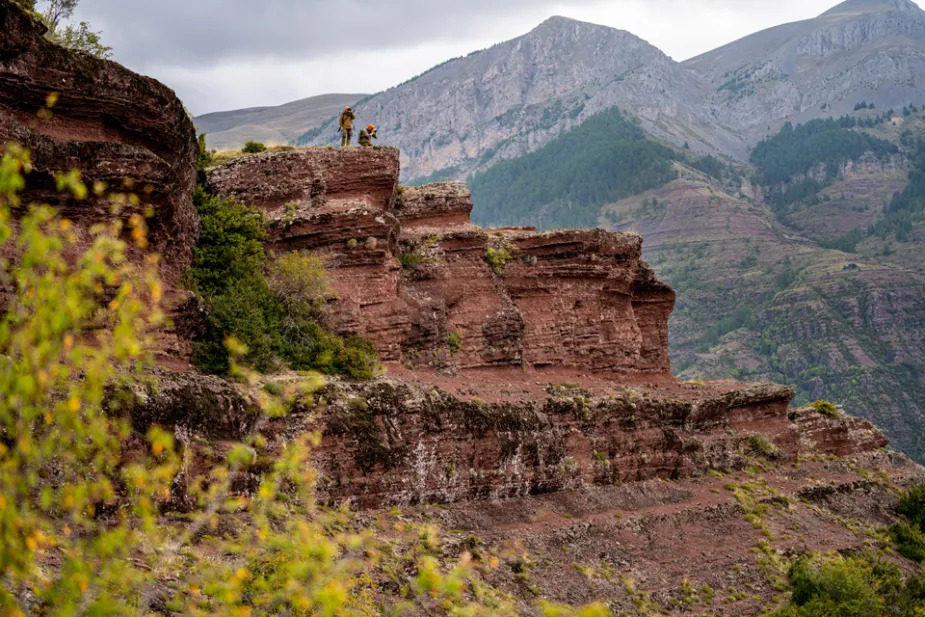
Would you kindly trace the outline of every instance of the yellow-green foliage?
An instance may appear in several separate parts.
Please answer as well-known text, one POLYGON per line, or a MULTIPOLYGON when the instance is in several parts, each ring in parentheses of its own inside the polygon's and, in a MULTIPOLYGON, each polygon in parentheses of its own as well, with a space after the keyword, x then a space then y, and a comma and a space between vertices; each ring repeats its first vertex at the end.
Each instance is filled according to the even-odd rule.
POLYGON ((846 557, 836 554, 803 556, 790 567, 788 576, 792 589, 790 601, 765 617, 867 617, 883 615, 892 615, 900 617, 919 617, 925 602, 925 571, 904 579, 901 569, 891 562, 881 561, 869 555, 846 557))
POLYGON ((313 308, 319 308, 333 295, 330 289, 327 271, 323 260, 314 254, 306 252, 288 252, 275 258, 269 263, 267 278, 270 290, 288 308, 294 308, 300 305, 306 305, 313 308))
POLYGON ((840 415, 839 411, 836 405, 828 401, 818 400, 811 404, 811 407, 821 414, 833 418, 838 418, 840 415))
POLYGON ((498 247, 489 247, 486 252, 485 260, 492 268, 496 275, 500 275, 509 261, 513 258, 512 254, 512 250, 508 245, 503 245, 498 247))
MULTIPOLYGON (((120 442, 130 431, 126 421, 102 413, 103 390, 118 371, 128 371, 144 359, 144 331, 159 320, 160 285, 150 264, 138 269, 127 263, 121 223, 95 227, 89 245, 74 262, 65 258, 65 251, 76 249, 78 240, 69 221, 58 218, 47 206, 30 206, 14 232, 10 224, 10 209, 20 205, 17 195, 30 168, 27 152, 8 144, 0 162, 0 246, 14 243, 23 250, 13 276, 14 295, 0 324, 0 475, 0 615, 25 614, 18 600, 30 589, 46 614, 124 614, 123 600, 136 603, 146 577, 127 560, 139 544, 139 535, 154 529, 155 500, 168 491, 174 468, 170 435, 154 429, 147 437, 152 457, 120 467, 120 442), (59 562, 56 569, 41 567, 52 556, 59 562), (115 517, 120 501, 128 507, 115 517)), ((59 175, 59 189, 67 189, 77 200, 89 193, 76 174, 59 175)), ((144 244, 144 220, 136 215, 128 221, 138 242, 144 244)))
POLYGON ((451 354, 455 354, 462 349, 462 339, 461 335, 457 332, 452 332, 448 334, 448 346, 451 354))
MULTIPOLYGON (((12 294, 0 328, 0 615, 118 616, 164 614, 191 616, 296 615, 355 617, 389 614, 410 603, 415 614, 516 615, 510 604, 499 603, 475 577, 469 554, 439 562, 435 556, 443 554, 434 529, 412 540, 381 538, 357 523, 346 510, 321 509, 313 493, 314 474, 307 455, 319 437, 309 433, 291 438, 269 459, 264 437, 255 434, 222 448, 229 454, 200 477, 188 477, 193 510, 180 516, 161 513, 182 464, 173 433, 156 427, 136 436, 117 406, 104 411, 104 391, 116 378, 129 379, 147 364, 145 333, 160 322, 160 287, 153 258, 136 267, 129 263, 120 223, 94 227, 88 244, 78 243, 72 225, 45 206, 21 210, 15 233, 9 218, 30 167, 26 153, 8 144, 0 160, 0 248, 18 247, 18 264, 11 271, 12 294), (423 547, 395 570, 407 592, 406 598, 384 595, 377 585, 397 547, 410 544, 423 547), (253 492, 244 497, 231 491, 233 481, 246 471, 255 483, 253 492)), ((255 374, 233 364, 233 373, 271 416, 285 409, 270 392, 289 396, 286 386, 260 388, 255 374)), ((545 603, 538 608, 545 617, 604 617, 608 611, 598 604, 579 611, 545 603)), ((59 185, 78 199, 88 194, 77 173, 59 176, 59 185)), ((142 217, 129 218, 130 235, 144 249, 145 231, 142 217)), ((315 376, 292 387, 306 397, 322 383, 315 376)), ((239 358, 245 349, 230 338, 231 358, 239 358)))
POLYGON ((748 444, 751 450, 762 456, 769 457, 776 456, 779 452, 779 448, 760 434, 756 434, 748 437, 748 444))
POLYGON ((514 253, 518 250, 516 245, 515 245, 504 237, 503 233, 499 232, 496 237, 490 238, 490 245, 487 249, 485 257, 485 261, 489 264, 496 275, 501 275, 509 262, 513 259, 514 253))

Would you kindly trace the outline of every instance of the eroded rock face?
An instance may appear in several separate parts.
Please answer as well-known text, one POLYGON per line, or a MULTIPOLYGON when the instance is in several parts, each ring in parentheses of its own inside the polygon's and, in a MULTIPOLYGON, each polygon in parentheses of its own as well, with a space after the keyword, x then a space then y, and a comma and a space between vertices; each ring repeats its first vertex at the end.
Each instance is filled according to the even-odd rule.
POLYGON ((126 388, 114 389, 109 398, 111 411, 128 413, 134 428, 141 434, 145 434, 151 427, 156 425, 217 440, 244 440, 256 427, 262 416, 262 410, 255 400, 233 384, 219 378, 191 373, 179 373, 163 370, 155 370, 145 381, 132 383, 126 388))
POLYGON ((113 191, 136 193, 142 202, 137 210, 152 209, 154 214, 148 220, 153 248, 163 255, 163 274, 168 283, 176 282, 191 262, 192 249, 198 235, 198 219, 192 201, 197 150, 194 126, 181 102, 171 90, 155 80, 134 73, 117 64, 67 50, 44 39, 45 27, 32 19, 11 0, 0 0, 0 125, 0 143, 15 142, 29 148, 33 165, 22 196, 24 202, 37 201, 58 206, 62 214, 77 221, 80 226, 113 217, 108 197, 92 194, 81 202, 58 193, 53 174, 79 168, 87 185, 102 181, 113 191), (36 116, 51 92, 58 95, 51 119, 43 120, 36 116))
POLYGON ((337 299, 330 312, 339 331, 365 335, 374 341, 383 359, 413 366, 436 366, 449 371, 500 366, 576 368, 595 372, 668 373, 667 323, 675 299, 672 289, 656 280, 652 271, 641 259, 642 240, 638 235, 589 230, 539 232, 528 228, 484 230, 468 222, 472 206, 469 191, 463 183, 443 183, 398 189, 398 150, 386 148, 352 149, 342 153, 322 147, 245 156, 208 171, 208 181, 214 192, 253 203, 265 210, 271 223, 269 246, 275 250, 312 250, 326 257, 337 299))
POLYGON ((786 415, 793 390, 769 384, 743 384, 674 390, 670 394, 649 388, 615 388, 595 393, 577 387, 549 386, 545 395, 505 401, 464 400, 440 389, 410 386, 399 381, 381 380, 364 386, 331 386, 319 396, 327 403, 322 424, 325 437, 315 459, 323 475, 321 491, 336 501, 349 500, 362 507, 507 498, 592 486, 649 480, 655 478, 675 479, 705 474, 709 468, 736 469, 745 467, 748 437, 759 432, 779 445, 781 459, 794 459, 799 449, 795 426, 786 415))
POLYGON ((469 190, 465 182, 440 182, 422 186, 403 187, 400 200, 396 200, 393 211, 406 229, 417 227, 454 227, 468 224, 473 206, 469 190))
MULTIPOLYGON (((288 415, 259 422, 250 428, 264 436, 251 464, 233 474, 234 494, 254 495, 266 470, 295 436, 320 430, 323 439, 313 453, 320 499, 363 509, 358 521, 378 520, 399 505, 401 521, 436 523, 442 530, 443 552, 451 561, 467 551, 483 564, 493 555, 528 555, 519 566, 492 568, 490 581, 528 609, 537 595, 570 604, 604 601, 615 611, 631 612, 643 592, 664 616, 714 610, 721 602, 724 616, 756 615, 778 601, 779 579, 768 571, 766 559, 785 560, 810 551, 854 553, 886 547, 871 531, 895 523, 898 490, 925 479, 925 470, 900 453, 882 451, 883 437, 869 423, 843 415, 825 416, 810 408, 787 412, 793 390, 769 384, 739 384, 729 381, 690 385, 667 379, 628 387, 594 379, 587 388, 546 382, 543 392, 507 392, 504 400, 481 400, 403 377, 359 384, 334 380, 311 397, 296 402, 288 415)), ((233 444, 216 435, 205 439, 196 427, 179 424, 184 464, 164 509, 189 510, 197 504, 190 490, 226 459, 233 444)), ((272 377, 277 388, 301 390, 301 377, 272 377)), ((171 396, 183 383, 158 391, 171 396)))
MULTIPOLYGON (((777 469, 820 455, 851 457, 879 451, 888 442, 869 422, 841 414, 830 418, 810 408, 787 412, 794 390, 773 384, 740 384, 732 380, 690 385, 667 379, 630 386, 599 380, 587 386, 546 382, 539 391, 526 389, 523 384, 471 383, 467 389, 459 381, 440 387, 425 380, 386 378, 359 384, 333 380, 309 398, 296 397, 288 415, 265 419, 251 396, 232 385, 212 377, 159 372, 152 382, 133 386, 127 409, 137 429, 143 432, 155 423, 173 430, 182 437, 190 460, 199 461, 188 470, 193 478, 221 462, 230 442, 259 431, 265 438, 264 455, 277 457, 295 435, 318 431, 323 437, 311 456, 319 472, 319 497, 334 502, 348 502, 360 508, 505 499, 658 480, 678 480, 705 477, 711 469, 733 474, 756 464, 777 469), (470 394, 474 392, 495 398, 488 401, 470 394)), ((274 377, 275 388, 301 390, 302 377, 274 377)), ((256 483, 243 471, 238 482, 243 492, 256 483)))

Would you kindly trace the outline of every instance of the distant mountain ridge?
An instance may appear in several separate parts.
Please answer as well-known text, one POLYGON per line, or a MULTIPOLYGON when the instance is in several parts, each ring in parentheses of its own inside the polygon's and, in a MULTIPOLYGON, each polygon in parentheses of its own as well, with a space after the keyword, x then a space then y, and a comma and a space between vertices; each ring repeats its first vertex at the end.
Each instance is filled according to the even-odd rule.
MULTIPOLYGON (((708 97, 708 84, 650 44, 628 32, 562 17, 551 17, 525 35, 442 64, 408 82, 375 95, 357 106, 358 115, 380 127, 380 138, 402 148, 403 178, 418 179, 437 173, 438 177, 464 177, 470 172, 533 150, 599 112, 617 106, 629 110, 652 136, 677 144, 687 142, 703 150, 736 150, 739 139, 715 120, 707 108, 686 103, 708 97)), ((313 144, 327 143, 332 135, 317 135, 306 141, 313 144)))
POLYGON ((907 0, 847 0, 816 18, 767 29, 686 61, 682 65, 708 80, 712 90, 708 104, 717 109, 724 123, 745 135, 746 141, 750 146, 769 133, 773 133, 786 121, 801 122, 816 118, 850 113, 859 101, 867 101, 882 109, 925 102, 925 13, 914 3, 907 0))

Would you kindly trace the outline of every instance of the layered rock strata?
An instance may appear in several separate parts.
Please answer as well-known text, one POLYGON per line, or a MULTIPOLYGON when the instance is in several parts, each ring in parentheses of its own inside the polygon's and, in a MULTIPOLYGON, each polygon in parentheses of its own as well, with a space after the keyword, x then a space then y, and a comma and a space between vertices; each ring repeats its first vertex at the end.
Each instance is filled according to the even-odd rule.
POLYGON ((192 249, 198 235, 198 218, 191 199, 196 180, 195 161, 198 152, 194 126, 182 103, 171 90, 156 80, 136 74, 113 62, 66 50, 42 37, 47 28, 9 0, 0 0, 0 123, 0 145, 13 142, 29 149, 32 166, 21 201, 47 203, 57 206, 62 214, 78 222, 79 229, 114 216, 109 193, 133 193, 140 199, 138 204, 127 203, 119 215, 150 210, 148 221, 153 248, 163 256, 163 274, 168 283, 176 282, 191 263, 192 249), (89 187, 101 182, 109 190, 89 193, 86 199, 74 199, 57 191, 55 174, 78 168, 89 187))
MULTIPOLYGON (((319 472, 318 497, 357 508, 360 521, 378 525, 383 517, 440 525, 442 553, 450 562, 468 551, 479 565, 497 561, 501 566, 481 569, 488 581, 528 609, 535 596, 576 604, 603 600, 617 615, 642 604, 657 614, 711 613, 733 616, 762 614, 776 604, 788 561, 807 551, 861 552, 884 547, 880 529, 896 521, 897 489, 925 480, 925 470, 902 455, 881 450, 886 441, 869 423, 842 414, 824 415, 811 408, 786 410, 793 391, 779 386, 735 383, 683 384, 666 379, 628 387, 597 380, 584 387, 546 382, 540 395, 523 382, 485 385, 473 380, 456 388, 499 399, 489 400, 455 394, 422 380, 384 378, 365 384, 335 381, 293 405, 288 415, 249 427, 263 434, 251 468, 235 475, 234 490, 246 495, 258 489, 260 473, 296 435, 318 430, 323 436, 312 457, 319 472)), ((202 435, 210 409, 217 425, 226 426, 218 409, 200 391, 189 422, 176 425, 175 432, 183 436, 185 464, 168 506, 181 511, 194 501, 185 491, 225 458, 236 437, 230 433, 202 435)), ((302 391, 302 377, 273 377, 275 389, 302 391)))
MULTIPOLYGON (((539 393, 516 383, 472 385, 465 396, 423 381, 385 378, 362 384, 333 381, 309 399, 299 398, 285 417, 261 421, 258 405, 220 380, 159 372, 157 386, 133 389, 132 423, 142 431, 154 423, 205 438, 188 453, 206 471, 211 461, 220 463, 222 440, 236 441, 257 430, 265 437, 262 456, 276 457, 295 434, 318 431, 323 437, 312 458, 320 473, 318 489, 323 499, 365 508, 502 499, 660 479, 677 480, 706 476, 710 470, 741 471, 758 460, 768 460, 779 466, 798 462, 808 456, 853 456, 882 449, 888 442, 869 422, 841 414, 828 417, 811 408, 788 411, 794 390, 783 386, 722 381, 699 385, 664 381, 628 386, 599 381, 589 388, 546 382, 539 393)), ((274 378, 274 389, 300 391, 301 377, 274 378)))
POLYGON ((342 153, 324 148, 272 152, 245 156, 208 171, 208 183, 216 194, 238 198, 263 208, 270 222, 269 248, 276 250, 310 250, 325 256, 338 299, 330 309, 338 330, 365 335, 375 343, 383 359, 413 366, 436 366, 449 371, 500 366, 555 367, 595 372, 668 373, 667 326, 675 295, 641 259, 642 240, 638 235, 588 230, 541 232, 525 228, 486 231, 470 224, 471 198, 464 184, 454 182, 398 189, 398 150, 386 148, 356 149, 342 153))

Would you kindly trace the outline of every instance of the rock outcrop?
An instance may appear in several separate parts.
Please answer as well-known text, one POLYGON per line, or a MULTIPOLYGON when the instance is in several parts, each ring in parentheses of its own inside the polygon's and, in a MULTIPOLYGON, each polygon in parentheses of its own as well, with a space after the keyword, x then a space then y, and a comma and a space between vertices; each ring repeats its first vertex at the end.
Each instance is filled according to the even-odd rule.
POLYGON ((356 149, 343 153, 322 148, 272 152, 245 156, 207 171, 209 185, 216 194, 238 198, 263 208, 270 222, 269 246, 276 250, 311 250, 325 256, 338 298, 330 311, 339 330, 370 337, 384 359, 413 367, 432 366, 450 371, 501 366, 528 368, 550 367, 612 373, 668 373, 667 336, 674 295, 641 259, 642 239, 637 235, 588 230, 540 232, 527 228, 484 230, 469 223, 471 199, 462 183, 441 183, 398 190, 398 150, 386 148, 356 149))
MULTIPOLYGON (((312 457, 319 471, 319 496, 326 500, 366 508, 503 499, 660 479, 673 481, 706 476, 710 470, 738 472, 763 459, 782 466, 817 456, 853 457, 882 449, 889 442, 870 423, 844 414, 826 415, 812 408, 788 411, 794 390, 773 384, 743 384, 728 380, 693 385, 666 378, 628 385, 592 378, 582 384, 519 381, 499 373, 476 381, 445 380, 438 384, 420 374, 381 378, 365 384, 333 380, 311 397, 295 397, 288 415, 261 421, 259 408, 249 396, 218 379, 158 372, 153 383, 131 387, 122 398, 136 428, 143 432, 154 423, 200 438, 191 453, 207 470, 218 441, 239 439, 256 430, 264 436, 264 456, 277 457, 293 435, 316 431, 323 436, 312 457)), ((304 391, 303 377, 273 377, 274 390, 304 391)))
POLYGON ((134 212, 154 211, 148 222, 153 248, 163 255, 163 274, 168 283, 177 282, 191 262, 192 249, 198 235, 198 218, 191 199, 196 180, 195 162, 198 151, 193 123, 179 99, 170 89, 151 78, 140 76, 113 62, 69 51, 44 39, 45 27, 10 0, 0 0, 0 123, 0 144, 15 142, 29 149, 33 168, 22 196, 24 204, 33 201, 57 205, 61 213, 77 222, 79 229, 113 216, 108 192, 135 193, 141 199, 134 212), (55 173, 79 169, 86 184, 104 183, 110 191, 98 194, 92 191, 85 200, 70 199, 56 190, 55 173), (45 110, 50 95, 57 96, 49 115, 45 110))
POLYGON ((630 482, 701 477, 711 469, 742 470, 756 457, 771 457, 777 464, 794 463, 808 455, 852 456, 877 450, 888 443, 870 423, 849 417, 826 417, 812 409, 788 411, 794 390, 770 384, 681 383, 670 375, 666 329, 675 295, 640 258, 642 240, 637 234, 584 230, 537 231, 531 228, 482 229, 468 222, 472 204, 465 184, 454 182, 397 188, 398 151, 379 148, 335 152, 324 148, 251 154, 206 172, 212 191, 254 203, 265 211, 270 222, 268 244, 272 250, 310 250, 325 256, 338 297, 329 310, 340 329, 372 338, 386 362, 389 376, 364 385, 334 382, 286 419, 273 420, 261 428, 272 451, 278 437, 317 429, 324 436, 315 456, 323 498, 368 507, 505 499, 630 482))
POLYGON ((709 469, 744 469, 749 437, 760 433, 772 443, 779 443, 781 461, 793 461, 800 452, 797 426, 788 419, 786 410, 793 393, 788 388, 766 384, 732 384, 662 389, 648 387, 587 389, 549 384, 543 394, 492 402, 476 398, 464 400, 438 389, 385 380, 360 387, 332 386, 320 396, 327 402, 323 421, 324 439, 315 459, 324 475, 320 491, 336 501, 348 500, 364 507, 501 499, 587 487, 662 478, 675 479, 704 475, 709 469))

